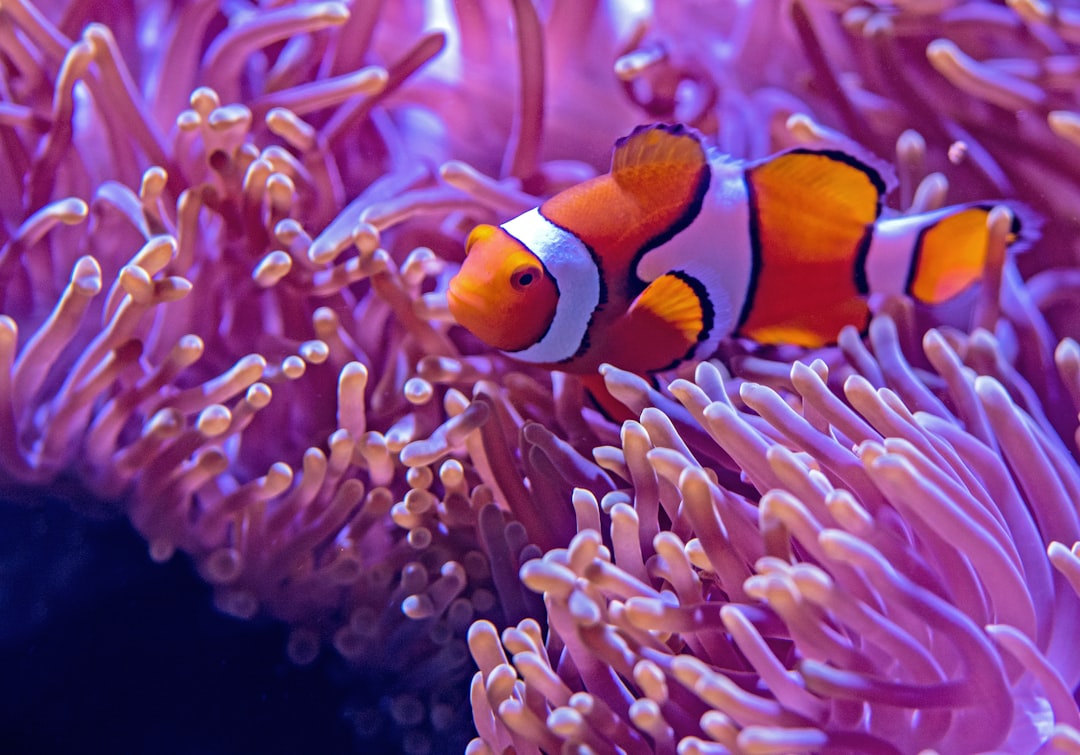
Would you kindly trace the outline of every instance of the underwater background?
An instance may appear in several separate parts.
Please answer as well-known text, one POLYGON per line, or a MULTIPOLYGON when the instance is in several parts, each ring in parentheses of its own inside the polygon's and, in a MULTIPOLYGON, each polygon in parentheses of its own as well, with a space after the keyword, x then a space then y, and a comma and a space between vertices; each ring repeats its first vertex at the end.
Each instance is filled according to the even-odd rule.
POLYGON ((0 752, 679 752, 1080 752, 1079 517, 1080 297, 1076 233, 1080 222, 1080 9, 1028 0, 730 0, 464 0, 380 2, 4 0, 0 5, 0 565, 0 752), (899 186, 886 202, 899 215, 971 200, 1020 199, 1042 219, 1040 242, 1015 258, 1005 253, 1008 225, 992 215, 985 280, 953 307, 924 308, 901 296, 881 303, 867 333, 843 330, 836 346, 812 352, 732 340, 712 359, 649 380, 610 369, 606 387, 637 419, 617 425, 591 407, 579 380, 519 365, 479 343, 451 321, 444 296, 473 225, 500 222, 607 168, 613 143, 639 123, 685 122, 735 158, 758 158, 792 146, 851 145, 894 165, 899 186))

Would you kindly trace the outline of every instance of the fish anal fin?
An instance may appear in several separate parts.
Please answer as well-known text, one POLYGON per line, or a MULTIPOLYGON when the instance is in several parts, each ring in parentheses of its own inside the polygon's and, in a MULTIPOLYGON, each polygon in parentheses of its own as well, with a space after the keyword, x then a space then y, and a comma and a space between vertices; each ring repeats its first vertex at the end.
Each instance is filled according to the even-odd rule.
POLYGON ((632 410, 615 398, 607 388, 604 378, 601 374, 595 372, 577 376, 586 392, 594 407, 610 421, 617 423, 639 418, 632 410))
POLYGON ((627 326, 624 332, 628 352, 634 351, 642 355, 632 369, 643 372, 664 369, 683 359, 711 327, 712 314, 700 282, 681 273, 673 272, 661 276, 650 283, 632 303, 627 314, 627 326))

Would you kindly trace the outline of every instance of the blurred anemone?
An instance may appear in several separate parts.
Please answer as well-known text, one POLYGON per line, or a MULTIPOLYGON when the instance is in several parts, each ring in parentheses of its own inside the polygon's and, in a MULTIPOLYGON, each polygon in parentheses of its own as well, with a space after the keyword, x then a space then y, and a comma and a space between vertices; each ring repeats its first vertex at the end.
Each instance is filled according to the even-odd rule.
POLYGON ((87 494, 129 516, 158 560, 188 553, 228 614, 274 616, 293 627, 288 654, 304 664, 328 643, 357 667, 386 675, 380 710, 357 711, 358 731, 391 720, 409 751, 424 752, 464 709, 453 689, 471 673, 465 635, 480 671, 471 690, 479 748, 558 751, 567 741, 603 751, 749 752, 873 748, 1075 747, 1077 660, 1066 639, 1077 610, 1080 560, 1060 543, 1077 539, 1075 450, 1080 348, 1062 336, 1077 336, 1075 250, 1078 226, 1077 18, 1035 2, 759 3, 486 0, 482 2, 10 2, 0 11, 0 285, 0 484, 7 495, 87 494), (854 332, 818 358, 742 344, 659 388, 611 370, 610 389, 641 418, 618 429, 587 408, 575 380, 519 368, 452 326, 442 294, 472 224, 502 220, 605 167, 613 140, 648 119, 690 122, 736 156, 756 157, 798 143, 854 141, 897 162, 900 211, 920 211, 955 200, 1018 195, 1045 217, 1044 241, 1014 267, 997 246, 987 284, 965 312, 923 312, 893 301, 871 329, 868 349, 854 332))

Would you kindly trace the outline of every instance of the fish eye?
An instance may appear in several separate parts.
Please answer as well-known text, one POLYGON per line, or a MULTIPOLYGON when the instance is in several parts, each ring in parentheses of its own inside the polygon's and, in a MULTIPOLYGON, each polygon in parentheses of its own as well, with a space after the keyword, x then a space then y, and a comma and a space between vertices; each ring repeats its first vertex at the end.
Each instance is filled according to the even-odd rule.
POLYGON ((522 291, 541 278, 542 274, 541 269, 534 265, 522 265, 515 270, 511 276, 511 284, 515 290, 522 291))

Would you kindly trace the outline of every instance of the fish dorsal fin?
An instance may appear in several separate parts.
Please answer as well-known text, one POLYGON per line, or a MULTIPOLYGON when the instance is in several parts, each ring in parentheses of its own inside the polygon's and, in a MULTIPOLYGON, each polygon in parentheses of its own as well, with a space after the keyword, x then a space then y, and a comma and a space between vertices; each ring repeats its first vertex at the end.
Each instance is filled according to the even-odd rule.
POLYGON ((691 180, 708 168, 708 162, 701 135, 695 131, 681 124, 654 124, 638 127, 629 135, 616 141, 610 174, 619 185, 631 191, 655 191, 666 186, 681 185, 681 180, 691 180))
POLYGON ((888 183, 879 171, 867 162, 839 149, 816 150, 799 148, 759 162, 748 168, 756 193, 767 192, 790 207, 803 208, 806 212, 817 215, 828 213, 838 220, 866 224, 873 222, 881 213, 881 199, 888 190, 888 183))
POLYGON ((616 279, 632 275, 634 259, 682 230, 697 217, 708 193, 711 171, 701 137, 696 131, 681 125, 653 125, 640 127, 616 143, 610 172, 566 189, 544 202, 539 211, 557 225, 569 229, 603 260, 606 273, 616 279))

